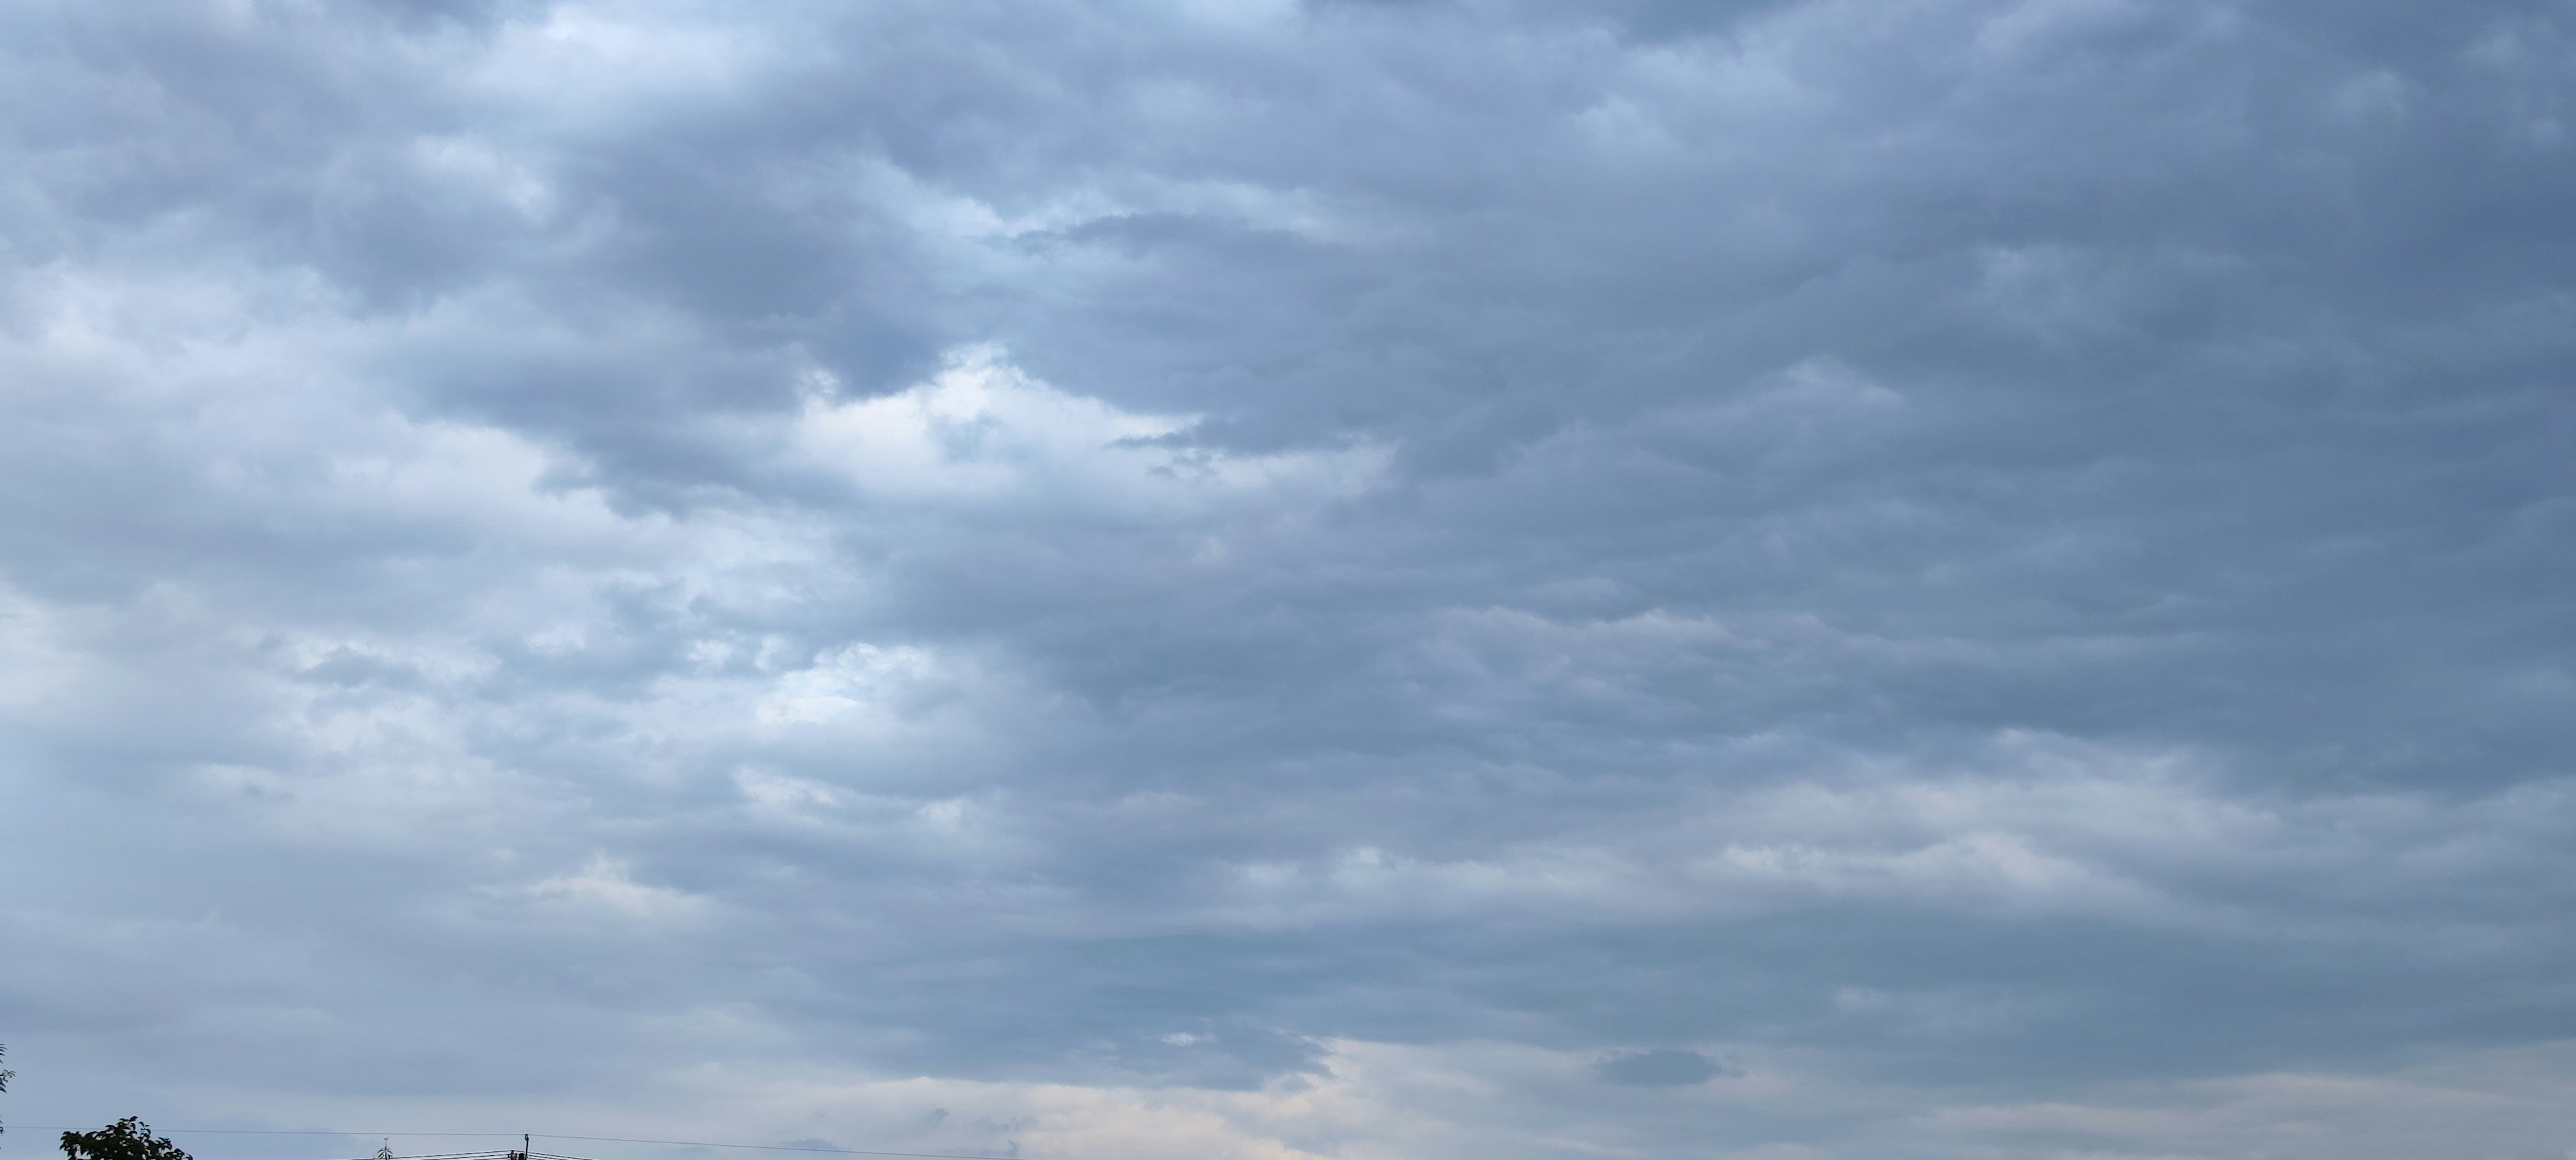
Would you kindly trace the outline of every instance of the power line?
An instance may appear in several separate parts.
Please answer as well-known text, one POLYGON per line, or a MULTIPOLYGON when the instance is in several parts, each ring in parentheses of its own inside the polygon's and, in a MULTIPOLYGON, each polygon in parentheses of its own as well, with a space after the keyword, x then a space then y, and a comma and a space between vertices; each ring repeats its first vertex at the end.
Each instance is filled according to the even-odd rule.
MULTIPOLYGON (((523 1133, 508 1132, 348 1132, 316 1130, 194 1129, 152 1127, 152 1131, 166 1133, 210 1134, 310 1135, 325 1136, 368 1136, 515 1137, 523 1133)), ((21 1125, 23 1130, 52 1131, 79 1131, 86 1130, 61 1126, 21 1125)))
POLYGON ((540 1134, 552 1139, 597 1142, 612 1142, 741 1149, 826 1153, 831 1154, 898 1157, 926 1157, 932 1160, 961 1160, 961 1154, 953 1153, 936 1154, 827 1148, 786 1145, 760 1145, 555 1135, 540 1134))
MULTIPOLYGON (((977 1160, 972 1154, 928 1153, 830 1148, 793 1145, 767 1145, 586 1136, 535 1133, 527 1135, 559 1140, 818 1153, 844 1155, 916 1158, 920 1160, 977 1160)), ((153 1132, 177 1134, 239 1134, 362 1137, 511 1137, 522 1133, 486 1132, 413 1132, 157 1128, 153 1132)), ((500 1151, 441 1154, 436 1156, 404 1157, 399 1160, 453 1160, 464 1157, 505 1155, 500 1151)), ((70 1131, 81 1130, 57 1126, 21 1125, 22 1130, 47 1131, 70 1131)), ((575 1158, 532 1153, 532 1160, 580 1160, 575 1158)))

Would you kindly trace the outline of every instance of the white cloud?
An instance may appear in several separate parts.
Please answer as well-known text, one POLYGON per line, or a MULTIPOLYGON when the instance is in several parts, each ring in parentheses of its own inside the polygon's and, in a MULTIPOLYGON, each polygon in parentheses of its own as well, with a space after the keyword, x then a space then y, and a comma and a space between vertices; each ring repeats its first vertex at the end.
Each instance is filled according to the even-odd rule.
POLYGON ((578 869, 520 887, 516 893, 535 903, 585 917, 607 917, 657 924, 684 922, 701 916, 708 907, 707 900, 673 888, 636 882, 626 861, 598 852, 578 869))
POLYGON ((893 395, 836 403, 820 390, 809 395, 795 428, 795 448, 808 460, 850 480, 869 496, 916 503, 1062 509, 1148 518, 1177 516, 1246 495, 1279 492, 1312 499, 1354 494, 1370 486, 1386 460, 1382 451, 1365 449, 1242 457, 1170 443, 1196 421, 1190 417, 1134 414, 1036 382, 1009 364, 996 349, 962 351, 932 380, 893 395))

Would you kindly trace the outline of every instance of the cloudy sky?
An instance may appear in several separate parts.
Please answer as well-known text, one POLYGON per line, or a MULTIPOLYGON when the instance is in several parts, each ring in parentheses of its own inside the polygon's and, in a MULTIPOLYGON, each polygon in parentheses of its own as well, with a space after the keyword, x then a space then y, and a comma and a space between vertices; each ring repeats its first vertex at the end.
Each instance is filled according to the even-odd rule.
MULTIPOLYGON (((1382 1160, 2566 1157, 2576 1124, 2576 6, 2560 0, 1221 0, 763 2, 30 0, 0 8, 0 1036, 16 1069, 0 1155, 40 1158, 56 1125, 332 1131, 353 1136, 180 1135, 209 1160, 355 1156, 389 1132, 536 1133, 1082 1160, 1382 1160)), ((735 1153, 540 1139, 554 1152, 714 1159, 735 1153)), ((405 1136, 404 1153, 500 1144, 405 1136)))

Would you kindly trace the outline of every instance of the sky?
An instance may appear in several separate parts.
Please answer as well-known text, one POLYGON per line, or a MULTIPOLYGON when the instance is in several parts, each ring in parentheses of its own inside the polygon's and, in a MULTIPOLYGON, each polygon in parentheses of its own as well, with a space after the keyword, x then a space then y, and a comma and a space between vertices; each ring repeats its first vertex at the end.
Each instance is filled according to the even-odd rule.
POLYGON ((0 1040, 14 1069, 0 1158, 46 1156, 53 1132, 139 1114, 206 1160, 305 1160, 502 1146, 624 1160, 776 1156, 580 1137, 1080 1160, 2382 1160, 2576 1157, 2576 4, 2546 0, 873 0, 869 2, 29 0, 0 7, 0 1040))

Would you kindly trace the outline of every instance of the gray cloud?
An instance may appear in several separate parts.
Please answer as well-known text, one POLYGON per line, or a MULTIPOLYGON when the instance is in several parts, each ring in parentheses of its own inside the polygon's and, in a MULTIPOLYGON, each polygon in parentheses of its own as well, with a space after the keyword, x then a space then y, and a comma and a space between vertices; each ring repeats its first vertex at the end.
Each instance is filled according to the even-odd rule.
POLYGON ((1611 1083, 1647 1087, 1693 1085, 1732 1073, 1722 1064, 1700 1053, 1665 1049, 1616 1052, 1603 1057, 1595 1066, 1603 1079, 1611 1083))
MULTIPOLYGON (((2569 540, 2568 23, 2563 5, 1787 1, 1753 4, 692 5, 28 6, 6 16, 0 409, 0 873, 0 1034, 19 1070, 11 1122, 493 1130, 1062 1156, 1266 1154, 2418 1155, 2433 1124, 2449 1149, 2538 1156, 2563 1148, 2570 809, 2569 540)), ((274 1156, 273 1141, 202 1137, 209 1158, 274 1156)))

